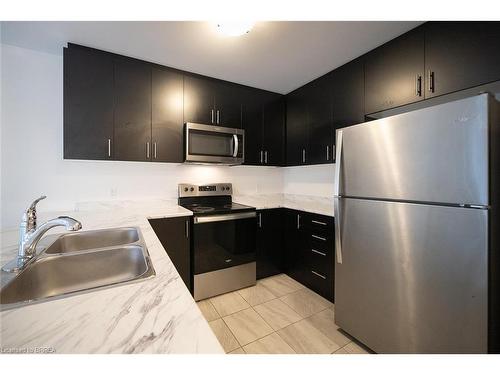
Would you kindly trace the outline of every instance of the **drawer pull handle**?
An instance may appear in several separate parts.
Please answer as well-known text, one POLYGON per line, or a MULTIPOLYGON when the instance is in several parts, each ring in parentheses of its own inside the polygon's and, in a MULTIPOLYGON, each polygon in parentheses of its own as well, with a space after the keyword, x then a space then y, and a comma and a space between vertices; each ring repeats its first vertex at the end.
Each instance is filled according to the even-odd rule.
POLYGON ((326 226, 328 224, 326 223, 314 220, 312 220, 312 224, 313 223, 326 226))
POLYGON ((313 274, 325 280, 326 280, 326 277, 325 276, 318 273, 314 271, 311 271, 312 273, 313 274))
POLYGON ((326 238, 315 235, 312 235, 312 237, 323 241, 326 241, 326 238))
POLYGON ((327 256, 325 255, 327 254, 314 249, 311 249, 312 252, 323 256, 327 256))

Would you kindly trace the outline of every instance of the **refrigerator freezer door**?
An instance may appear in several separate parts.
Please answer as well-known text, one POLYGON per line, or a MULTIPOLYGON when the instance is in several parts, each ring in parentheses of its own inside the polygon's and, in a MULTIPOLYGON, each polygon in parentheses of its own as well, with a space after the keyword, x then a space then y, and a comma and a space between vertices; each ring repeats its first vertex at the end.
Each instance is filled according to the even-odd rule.
POLYGON ((335 264, 335 320, 337 325, 378 353, 487 353, 487 279, 488 275, 487 254, 488 210, 394 202, 339 198, 341 219, 342 263, 335 264))
POLYGON ((342 151, 341 157, 337 156, 341 166, 339 181, 338 195, 354 197, 387 199, 456 204, 488 205, 488 107, 490 99, 487 94, 477 96, 341 129, 337 133, 337 140, 341 134, 342 144, 338 146, 342 151))

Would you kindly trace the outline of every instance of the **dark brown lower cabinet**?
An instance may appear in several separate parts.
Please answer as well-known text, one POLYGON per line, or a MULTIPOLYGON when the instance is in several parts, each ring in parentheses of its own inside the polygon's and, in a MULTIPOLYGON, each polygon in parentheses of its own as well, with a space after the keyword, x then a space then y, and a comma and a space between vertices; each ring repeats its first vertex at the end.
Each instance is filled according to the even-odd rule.
POLYGON ((285 247, 287 271, 288 275, 307 287, 330 301, 334 302, 334 257, 335 253, 334 230, 334 218, 327 216, 292 210, 287 210, 285 220, 285 247))
POLYGON ((190 234, 191 216, 181 217, 154 219, 150 219, 149 222, 158 238, 162 244, 168 255, 188 289, 192 293, 192 287, 193 283, 192 274, 192 259, 190 234))
POLYGON ((268 277, 284 272, 284 260, 283 231, 283 226, 282 222, 284 214, 284 209, 278 208, 274 209, 268 209, 257 211, 257 247, 256 251, 257 275, 257 279, 268 277))

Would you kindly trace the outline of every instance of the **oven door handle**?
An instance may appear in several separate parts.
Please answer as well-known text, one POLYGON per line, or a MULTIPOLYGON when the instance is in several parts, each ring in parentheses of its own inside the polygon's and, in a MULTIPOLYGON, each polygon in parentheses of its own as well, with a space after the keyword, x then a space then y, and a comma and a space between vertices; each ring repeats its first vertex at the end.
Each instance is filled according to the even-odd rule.
POLYGON ((232 156, 235 157, 237 157, 238 153, 239 143, 238 136, 235 134, 233 134, 234 145, 233 154, 232 156))
POLYGON ((216 215, 200 216, 194 216, 194 224, 198 224, 214 222, 226 221, 243 219, 252 218, 256 217, 256 211, 251 211, 253 212, 248 212, 229 214, 216 215))

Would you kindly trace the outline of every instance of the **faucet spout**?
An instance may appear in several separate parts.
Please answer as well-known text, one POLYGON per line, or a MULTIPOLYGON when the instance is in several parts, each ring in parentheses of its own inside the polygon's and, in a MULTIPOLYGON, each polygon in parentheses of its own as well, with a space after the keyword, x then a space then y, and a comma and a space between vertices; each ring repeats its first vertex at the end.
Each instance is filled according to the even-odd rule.
POLYGON ((36 252, 36 247, 39 241, 46 232, 54 227, 63 226, 66 230, 71 231, 79 231, 82 227, 81 223, 75 219, 67 216, 61 216, 54 219, 48 221, 41 225, 36 229, 32 231, 28 232, 24 242, 21 241, 19 252, 19 257, 26 257, 30 258, 34 256, 36 252))
POLYGON ((55 227, 62 226, 69 231, 77 231, 82 228, 82 224, 76 219, 66 216, 61 216, 46 222, 38 227, 36 225, 36 211, 35 207, 37 202, 46 197, 41 197, 33 203, 27 211, 23 215, 20 227, 20 238, 17 258, 6 264, 2 269, 3 271, 10 272, 17 272, 21 270, 32 260, 36 257, 36 248, 38 243, 44 234, 49 230, 55 227))

